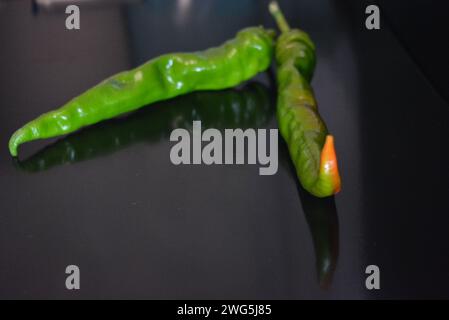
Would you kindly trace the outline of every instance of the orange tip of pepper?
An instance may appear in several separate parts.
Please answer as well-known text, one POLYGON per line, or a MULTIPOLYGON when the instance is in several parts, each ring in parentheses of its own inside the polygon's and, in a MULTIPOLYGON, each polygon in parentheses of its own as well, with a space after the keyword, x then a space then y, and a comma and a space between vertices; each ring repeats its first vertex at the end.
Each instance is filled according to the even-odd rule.
POLYGON ((321 152, 320 167, 321 174, 327 177, 332 185, 334 193, 338 193, 341 189, 341 180, 339 172, 338 167, 337 159, 334 144, 334 137, 331 135, 327 135, 323 148, 321 152))

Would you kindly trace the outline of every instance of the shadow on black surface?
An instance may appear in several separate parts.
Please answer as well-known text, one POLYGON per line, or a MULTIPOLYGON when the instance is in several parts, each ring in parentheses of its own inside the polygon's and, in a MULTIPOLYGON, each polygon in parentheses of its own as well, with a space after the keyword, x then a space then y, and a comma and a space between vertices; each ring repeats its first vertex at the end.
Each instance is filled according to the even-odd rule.
POLYGON ((25 160, 15 162, 17 167, 28 172, 40 172, 59 165, 74 163, 114 153, 119 150, 140 142, 155 142, 169 137, 172 130, 176 128, 191 128, 193 120, 202 120, 202 126, 206 128, 211 127, 219 129, 230 128, 242 128, 259 127, 266 124, 271 118, 275 109, 271 107, 269 89, 264 85, 257 82, 251 82, 239 89, 231 89, 220 91, 208 91, 196 92, 148 106, 123 118, 113 119, 87 128, 63 138, 39 151, 25 160))
POLYGON ((311 233, 314 246, 316 261, 316 268, 318 281, 320 288, 325 290, 329 288, 332 282, 334 273, 337 265, 339 250, 339 229, 338 216, 334 196, 325 198, 318 198, 310 194, 303 188, 298 180, 294 166, 289 157, 287 146, 283 141, 280 146, 280 161, 281 165, 287 168, 295 181, 302 207, 311 233))

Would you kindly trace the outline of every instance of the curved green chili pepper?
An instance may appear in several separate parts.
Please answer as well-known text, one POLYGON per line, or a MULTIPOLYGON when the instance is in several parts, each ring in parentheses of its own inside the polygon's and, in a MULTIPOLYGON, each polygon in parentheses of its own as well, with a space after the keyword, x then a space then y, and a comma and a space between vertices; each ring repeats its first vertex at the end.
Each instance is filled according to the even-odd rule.
POLYGON ((276 2, 271 2, 269 8, 282 32, 277 41, 275 53, 278 67, 277 74, 278 90, 277 115, 281 134, 286 141, 300 182, 307 191, 318 197, 325 197, 337 193, 340 189, 341 183, 334 146, 333 136, 329 135, 326 127, 318 112, 316 101, 310 84, 315 65, 315 46, 307 34, 299 29, 290 29, 276 2))
POLYGON ((151 108, 144 108, 123 118, 110 120, 68 135, 43 149, 24 161, 17 161, 17 166, 27 172, 39 172, 60 165, 75 163, 110 154, 135 144, 156 141, 169 137, 172 130, 179 127, 190 128, 194 120, 201 120, 204 128, 211 127, 220 129, 231 128, 242 128, 259 127, 268 122, 272 115, 273 111, 270 103, 269 92, 266 86, 257 82, 251 82, 239 89, 231 89, 219 91, 198 91, 156 104, 151 108))
POLYGON ((22 143, 38 139, 54 137, 73 132, 82 127, 96 123, 136 109, 148 104, 198 90, 215 90, 229 88, 249 79, 258 73, 268 68, 271 62, 273 47, 274 31, 265 29, 261 27, 251 27, 238 32, 235 38, 226 42, 219 47, 211 48, 201 52, 168 54, 155 58, 132 70, 122 72, 107 79, 70 101, 59 109, 44 114, 24 126, 15 132, 9 142, 9 148, 11 155, 16 156, 18 147, 22 143))

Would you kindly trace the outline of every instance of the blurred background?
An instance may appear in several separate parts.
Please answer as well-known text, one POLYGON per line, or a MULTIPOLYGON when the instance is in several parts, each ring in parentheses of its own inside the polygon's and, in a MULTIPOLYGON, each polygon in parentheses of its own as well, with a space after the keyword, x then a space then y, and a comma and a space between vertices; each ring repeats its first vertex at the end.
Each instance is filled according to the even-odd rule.
POLYGON ((158 55, 169 52, 200 50, 223 43, 241 29, 255 24, 276 28, 267 10, 268 1, 254 0, 95 0, 0 0, 0 249, 0 298, 133 298, 234 299, 449 298, 448 176, 445 152, 449 125, 447 7, 444 1, 347 1, 325 0, 279 1, 291 25, 308 31, 317 46, 317 69, 312 83, 322 115, 335 138, 344 188, 336 197, 320 201, 306 194, 298 184, 284 143, 279 143, 279 172, 273 176, 259 176, 257 166, 173 166, 169 159, 171 129, 182 127, 189 129, 193 120, 202 120, 207 126, 218 128, 276 128, 274 67, 235 89, 188 95, 146 107, 130 115, 101 123, 66 137, 30 143, 21 148, 20 162, 11 160, 6 143, 16 128, 42 113, 53 109, 114 73, 137 66, 158 55), (77 264, 81 271, 81 291, 68 291, 65 287, 65 266, 77 264), (365 7, 375 3, 381 8, 381 30, 365 29, 365 7), (374 263, 381 270, 381 290, 365 289, 365 268, 374 263), (81 14, 80 30, 66 30, 66 6, 78 4, 81 14))

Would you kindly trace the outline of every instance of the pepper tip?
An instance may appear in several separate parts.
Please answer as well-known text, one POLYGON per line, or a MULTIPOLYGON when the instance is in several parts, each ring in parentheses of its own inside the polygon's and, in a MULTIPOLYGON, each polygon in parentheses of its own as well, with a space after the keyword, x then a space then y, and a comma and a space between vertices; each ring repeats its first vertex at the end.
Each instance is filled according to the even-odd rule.
POLYGON ((18 153, 18 147, 20 143, 20 140, 22 136, 22 132, 21 129, 20 129, 15 132, 14 133, 11 137, 8 144, 10 154, 14 157, 17 157, 18 153))
POLYGON ((334 194, 339 192, 341 189, 341 180, 338 168, 338 164, 335 150, 334 141, 334 137, 331 135, 327 135, 323 148, 321 152, 321 173, 328 178, 332 186, 334 194))

